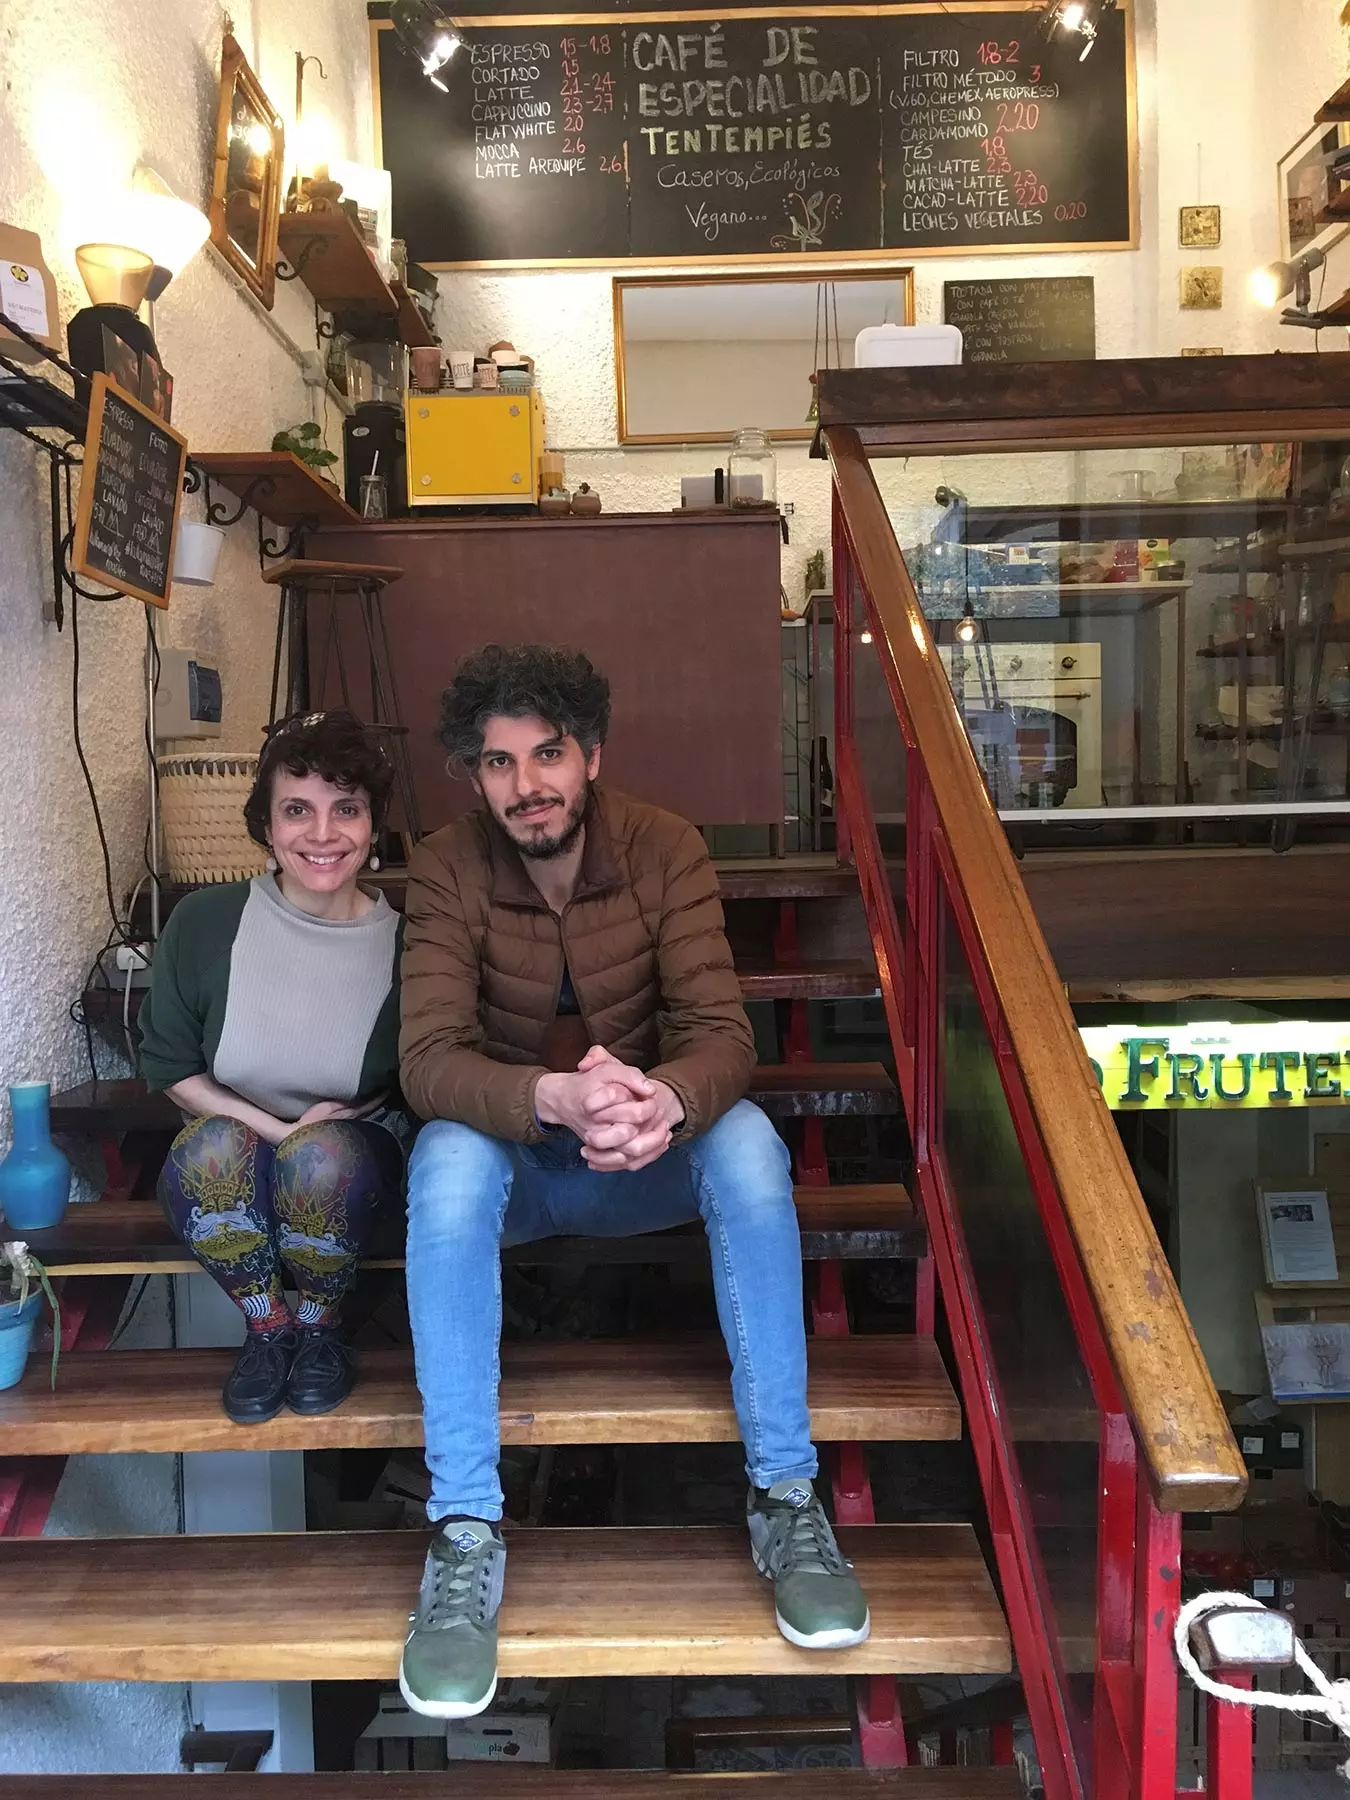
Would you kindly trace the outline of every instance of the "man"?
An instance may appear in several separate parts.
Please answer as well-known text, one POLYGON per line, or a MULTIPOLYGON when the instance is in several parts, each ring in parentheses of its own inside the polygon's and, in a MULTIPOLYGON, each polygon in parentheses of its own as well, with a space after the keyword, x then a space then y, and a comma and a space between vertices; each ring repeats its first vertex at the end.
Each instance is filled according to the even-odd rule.
POLYGON ((787 1151, 764 1115, 743 1097, 756 1057, 724 930, 714 873, 699 833, 671 814, 595 785, 609 720, 609 685, 583 655, 545 647, 487 648, 465 661, 444 696, 439 741, 471 778, 484 807, 423 841, 409 866, 400 1069, 406 1098, 426 1121, 410 1159, 407 1288, 432 1485, 428 1516, 437 1526, 402 1661, 399 1684, 411 1708, 437 1717, 468 1717, 489 1705, 496 1688, 496 1622, 505 1571, 499 1462, 500 1246, 557 1234, 625 1236, 703 1219, 751 1487, 747 1511, 754 1564, 773 1583, 778 1626, 795 1644, 824 1649, 862 1643, 870 1630, 866 1603, 812 1489, 818 1461, 810 1440, 799 1242, 787 1151))

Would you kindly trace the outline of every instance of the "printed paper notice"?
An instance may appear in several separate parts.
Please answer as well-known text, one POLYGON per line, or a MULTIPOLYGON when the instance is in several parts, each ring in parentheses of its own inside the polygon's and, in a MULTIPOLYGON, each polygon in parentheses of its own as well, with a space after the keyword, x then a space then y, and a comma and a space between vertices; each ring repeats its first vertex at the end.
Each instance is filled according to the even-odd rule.
POLYGON ((52 335, 49 321, 45 286, 41 270, 30 265, 0 262, 0 310, 23 329, 33 335, 46 338, 52 335))
POLYGON ((1275 1284, 1309 1284, 1337 1282, 1339 1273, 1326 1191, 1276 1191, 1263 1189, 1260 1195, 1269 1280, 1275 1284))

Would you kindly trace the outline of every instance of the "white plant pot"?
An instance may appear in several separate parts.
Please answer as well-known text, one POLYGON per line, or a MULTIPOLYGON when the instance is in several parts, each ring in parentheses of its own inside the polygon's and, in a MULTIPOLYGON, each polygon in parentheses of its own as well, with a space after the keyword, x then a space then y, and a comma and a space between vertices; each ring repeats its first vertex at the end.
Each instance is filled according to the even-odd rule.
POLYGON ((222 528, 200 522, 180 521, 175 547, 172 574, 173 583, 208 586, 213 585, 226 534, 222 528))

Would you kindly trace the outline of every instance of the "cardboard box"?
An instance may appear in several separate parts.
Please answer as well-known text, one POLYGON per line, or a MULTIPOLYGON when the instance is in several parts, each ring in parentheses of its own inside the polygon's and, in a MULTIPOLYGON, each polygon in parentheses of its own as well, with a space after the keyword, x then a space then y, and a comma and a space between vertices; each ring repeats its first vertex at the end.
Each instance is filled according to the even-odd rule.
POLYGON ((449 1721, 445 1728, 446 1751, 450 1760, 552 1764, 557 1754, 560 1720, 556 1713, 531 1711, 490 1710, 469 1719, 449 1721))

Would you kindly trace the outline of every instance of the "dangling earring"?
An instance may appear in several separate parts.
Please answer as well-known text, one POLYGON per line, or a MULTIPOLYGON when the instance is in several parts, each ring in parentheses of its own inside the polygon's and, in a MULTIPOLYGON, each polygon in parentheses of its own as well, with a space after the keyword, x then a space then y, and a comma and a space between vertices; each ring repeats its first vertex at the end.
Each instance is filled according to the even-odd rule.
POLYGON ((381 866, 380 859, 373 851, 368 860, 368 867, 371 872, 377 872, 381 866))
POLYGON ((276 858, 270 854, 266 857, 265 868, 268 873, 276 873, 278 869, 278 864, 276 858))

